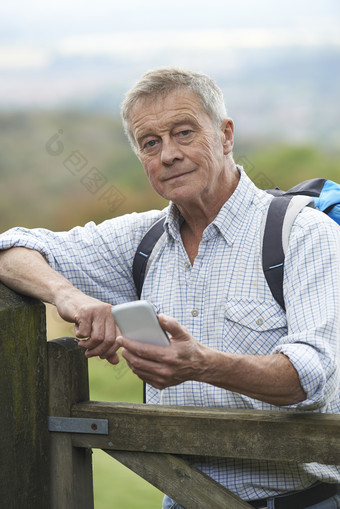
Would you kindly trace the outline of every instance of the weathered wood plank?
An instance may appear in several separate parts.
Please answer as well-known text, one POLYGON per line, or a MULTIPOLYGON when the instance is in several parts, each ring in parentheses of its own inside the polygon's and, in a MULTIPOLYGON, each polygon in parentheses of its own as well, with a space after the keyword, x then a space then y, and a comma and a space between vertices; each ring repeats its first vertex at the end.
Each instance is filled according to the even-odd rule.
POLYGON ((182 459, 169 454, 162 454, 116 451, 105 450, 107 453, 129 468, 182 505, 187 509, 226 509, 245 509, 252 507, 231 492, 203 473, 190 465, 182 459))
POLYGON ((45 307, 38 301, 18 295, 0 283, 0 427, 1 431, 0 452, 0 485, 1 507, 12 508, 45 509, 49 485, 47 416, 48 406, 45 307))
POLYGON ((340 464, 340 415, 296 412, 287 411, 267 412, 210 408, 166 407, 103 402, 90 402, 72 406, 72 417, 108 418, 109 422, 109 436, 72 435, 73 444, 78 446, 117 450, 213 456, 284 461, 310 462, 315 461, 327 464, 340 464))
MULTIPOLYGON (((90 448, 79 448, 73 447, 70 433, 50 432, 51 461, 50 465, 51 477, 51 486, 50 491, 51 495, 49 509, 93 509, 92 452, 90 448)), ((49 392, 50 396, 49 407, 49 415, 59 417, 69 417, 73 403, 88 400, 89 396, 87 361, 82 350, 78 347, 75 338, 60 338, 48 342, 49 392)))

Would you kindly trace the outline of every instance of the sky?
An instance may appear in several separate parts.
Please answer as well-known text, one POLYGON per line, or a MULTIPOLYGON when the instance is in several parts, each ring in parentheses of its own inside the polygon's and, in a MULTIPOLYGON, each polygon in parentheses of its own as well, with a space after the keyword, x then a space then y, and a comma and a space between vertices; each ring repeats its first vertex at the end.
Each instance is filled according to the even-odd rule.
MULTIPOLYGON (((263 70, 278 67, 284 68, 290 56, 299 55, 300 50, 317 53, 321 49, 333 52, 333 58, 326 71, 337 84, 339 78, 333 74, 338 66, 334 63, 334 49, 340 55, 340 2, 335 0, 211 0, 201 3, 197 0, 173 0, 169 1, 149 0, 62 0, 51 2, 44 0, 12 0, 0 2, 0 111, 21 109, 75 107, 111 109, 117 111, 125 91, 146 71, 155 67, 171 65, 189 68, 209 74, 223 87, 230 77, 239 77, 243 96, 251 96, 253 83, 249 83, 249 73, 252 82, 263 70), (265 69, 261 66, 266 58, 265 69)), ((231 98, 235 105, 240 99, 236 89, 231 98)), ((267 93, 261 82, 257 87, 267 93)))
POLYGON ((49 65, 53 58, 68 56, 129 55, 129 58, 142 59, 161 49, 181 52, 206 49, 211 51, 242 47, 280 47, 294 44, 313 47, 324 44, 340 45, 340 3, 336 0, 294 0, 211 0, 201 4, 194 0, 163 2, 148 0, 141 1, 131 0, 120 1, 110 0, 61 0, 57 2, 12 0, 8 2, 2 2, 0 8, 0 71, 42 68, 49 65))

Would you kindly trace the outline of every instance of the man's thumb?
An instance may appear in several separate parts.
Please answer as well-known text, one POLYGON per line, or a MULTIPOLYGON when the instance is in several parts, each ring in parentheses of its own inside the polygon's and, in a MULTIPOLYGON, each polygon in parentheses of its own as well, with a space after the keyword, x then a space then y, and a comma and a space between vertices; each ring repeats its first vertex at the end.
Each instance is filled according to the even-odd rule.
POLYGON ((171 337, 176 340, 187 340, 188 338, 188 332, 185 327, 181 326, 177 320, 172 317, 163 314, 159 314, 158 317, 159 322, 162 328, 169 333, 170 333, 171 337))

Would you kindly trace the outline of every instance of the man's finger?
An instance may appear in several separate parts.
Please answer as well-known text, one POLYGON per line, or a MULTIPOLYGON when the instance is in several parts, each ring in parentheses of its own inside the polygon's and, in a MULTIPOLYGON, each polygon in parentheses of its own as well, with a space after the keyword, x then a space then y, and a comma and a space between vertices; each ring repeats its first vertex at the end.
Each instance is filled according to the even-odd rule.
POLYGON ((108 353, 110 354, 106 356, 106 360, 111 364, 115 365, 119 363, 120 361, 118 354, 115 352, 113 353, 108 353))

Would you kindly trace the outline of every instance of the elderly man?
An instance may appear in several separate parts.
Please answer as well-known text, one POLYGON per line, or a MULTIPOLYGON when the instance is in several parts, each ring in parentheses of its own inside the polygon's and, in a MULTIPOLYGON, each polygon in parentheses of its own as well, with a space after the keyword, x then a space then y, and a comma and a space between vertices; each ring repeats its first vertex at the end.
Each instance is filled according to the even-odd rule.
MULTIPOLYGON (((339 409, 339 370, 338 353, 340 290, 340 230, 329 218, 312 209, 304 209, 298 216, 292 228, 285 264, 284 290, 286 314, 275 301, 266 283, 261 264, 261 229, 272 197, 257 188, 233 159, 233 121, 227 116, 221 91, 210 77, 197 73, 169 68, 148 72, 128 93, 121 108, 125 130, 153 188, 171 203, 165 210, 131 214, 97 224, 91 223, 60 234, 44 230, 13 229, 1 235, 0 278, 10 287, 55 305, 61 317, 75 324, 76 336, 87 339, 81 342, 88 357, 99 356, 114 364, 118 362, 117 350, 122 346, 122 353, 132 370, 147 383, 147 403, 263 409, 293 408, 336 413, 339 409), (132 274, 133 259, 138 245, 148 229, 163 215, 165 235, 146 276, 142 297, 155 305, 161 326, 172 336, 169 348, 142 344, 117 336, 110 305, 137 299, 132 274)), ((255 507, 320 508, 340 507, 337 491, 340 469, 335 466, 205 458, 195 465, 255 507), (297 506, 296 490, 303 502, 297 506)), ((166 496, 162 507, 180 507, 166 496)))

